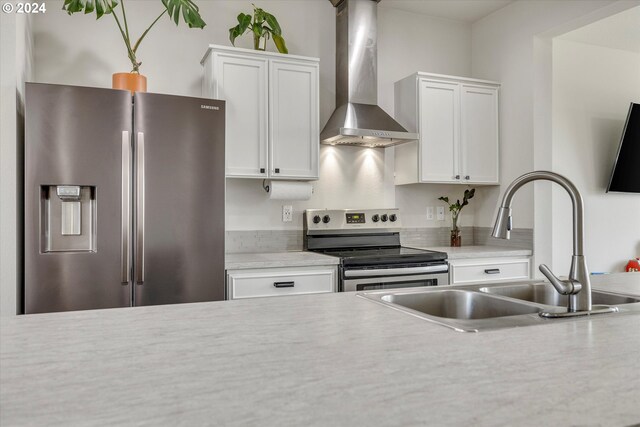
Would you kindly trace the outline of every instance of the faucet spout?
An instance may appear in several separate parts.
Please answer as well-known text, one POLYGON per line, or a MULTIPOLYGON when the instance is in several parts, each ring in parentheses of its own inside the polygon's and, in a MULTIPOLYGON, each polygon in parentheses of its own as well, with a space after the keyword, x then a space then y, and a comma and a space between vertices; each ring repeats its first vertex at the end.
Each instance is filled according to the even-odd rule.
POLYGON ((584 206, 582 196, 574 184, 564 176, 550 171, 534 171, 525 174, 515 179, 506 190, 497 216, 492 235, 496 238, 509 239, 511 228, 511 205, 514 194, 524 185, 534 180, 545 180, 557 183, 566 190, 572 200, 573 222, 573 254, 569 276, 567 281, 562 281, 555 276, 548 267, 541 265, 540 270, 559 293, 569 295, 568 311, 592 311, 591 296, 591 284, 584 254, 584 206))

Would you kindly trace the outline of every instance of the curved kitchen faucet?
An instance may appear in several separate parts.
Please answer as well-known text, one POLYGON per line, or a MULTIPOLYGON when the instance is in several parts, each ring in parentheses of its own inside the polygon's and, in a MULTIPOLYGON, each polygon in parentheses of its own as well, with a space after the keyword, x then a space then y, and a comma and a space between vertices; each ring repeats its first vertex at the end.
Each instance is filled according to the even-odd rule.
POLYGON ((592 311, 591 284, 584 254, 584 224, 583 201, 581 194, 572 182, 563 176, 549 171, 534 171, 520 176, 511 183, 504 194, 502 204, 499 210, 492 235, 496 238, 509 239, 511 228, 511 205, 514 194, 526 183, 537 180, 546 180, 554 182, 563 187, 571 197, 573 210, 573 253, 570 272, 567 280, 562 280, 555 276, 546 265, 541 264, 539 268, 558 292, 563 295, 569 295, 567 311, 569 313, 592 311))

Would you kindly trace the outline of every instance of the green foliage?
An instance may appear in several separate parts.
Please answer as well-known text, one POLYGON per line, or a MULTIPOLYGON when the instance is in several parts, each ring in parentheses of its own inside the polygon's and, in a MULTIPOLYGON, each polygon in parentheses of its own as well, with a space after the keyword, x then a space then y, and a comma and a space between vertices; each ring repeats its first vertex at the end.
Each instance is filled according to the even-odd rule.
POLYGON ((459 213, 463 207, 469 204, 469 200, 473 198, 475 194, 475 188, 465 190, 462 204, 459 199, 454 203, 449 203, 449 197, 445 196, 440 197, 437 199, 443 201, 449 205, 449 210, 453 213, 459 213))
POLYGON ((96 13, 96 20, 107 14, 113 16, 120 32, 126 47, 128 56, 133 66, 132 72, 138 73, 141 62, 137 61, 136 54, 140 44, 154 25, 155 25, 164 14, 168 14, 169 18, 179 25, 181 15, 185 23, 191 28, 198 28, 202 29, 206 24, 202 19, 200 15, 198 6, 191 0, 161 0, 164 7, 160 14, 142 34, 133 45, 129 33, 124 0, 120 0, 120 4, 115 0, 64 0, 63 8, 69 15, 80 12, 87 14, 96 13), (121 14, 121 19, 116 12, 117 6, 120 6, 121 14))
POLYGON ((469 204, 469 200, 473 198, 475 194, 475 189, 474 188, 470 189, 466 189, 464 193, 462 204, 459 199, 454 203, 450 203, 448 196, 442 196, 437 199, 443 201, 449 206, 449 209, 452 215, 452 229, 456 230, 458 229, 457 224, 458 217, 463 207, 469 204))
POLYGON ((63 6, 63 10, 66 10, 70 14, 78 12, 84 12, 85 14, 89 14, 95 11, 98 19, 105 14, 110 14, 112 11, 118 4, 115 0, 65 0, 63 6))
POLYGON ((252 16, 241 12, 237 17, 238 25, 229 29, 229 39, 235 47, 235 40, 242 35, 251 32, 254 40, 254 49, 259 50, 266 50, 266 41, 271 37, 275 45, 280 53, 289 53, 285 41, 283 37, 281 28, 277 20, 274 16, 260 8, 258 8, 253 4, 254 11, 252 16), (262 48, 260 46, 261 39, 264 39, 264 44, 262 48))
POLYGON ((190 28, 197 28, 202 29, 206 24, 202 19, 200 15, 198 6, 191 0, 162 0, 162 2, 166 8, 170 17, 178 26, 180 15, 182 15, 185 22, 190 28))

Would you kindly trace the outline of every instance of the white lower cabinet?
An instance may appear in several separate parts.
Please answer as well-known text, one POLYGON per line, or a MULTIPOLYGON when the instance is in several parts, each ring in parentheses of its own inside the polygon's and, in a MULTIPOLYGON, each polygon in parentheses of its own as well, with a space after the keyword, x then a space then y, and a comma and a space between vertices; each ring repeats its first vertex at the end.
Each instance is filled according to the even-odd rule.
POLYGON ((471 259, 449 260, 449 266, 450 284, 466 284, 477 283, 526 280, 530 280, 530 258, 485 258, 471 259))
POLYGON ((320 266, 322 267, 276 268, 241 270, 227 270, 227 291, 228 299, 239 299, 261 297, 325 293, 335 292, 337 272, 335 266, 320 266))

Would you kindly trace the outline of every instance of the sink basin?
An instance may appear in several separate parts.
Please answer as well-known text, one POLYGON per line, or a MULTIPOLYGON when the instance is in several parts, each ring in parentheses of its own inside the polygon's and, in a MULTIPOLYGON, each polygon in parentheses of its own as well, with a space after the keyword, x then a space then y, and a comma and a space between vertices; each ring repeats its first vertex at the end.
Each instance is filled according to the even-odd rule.
POLYGON ((522 303, 495 298, 489 295, 465 290, 446 290, 437 292, 410 293, 385 295, 381 299, 386 302, 421 312, 433 316, 452 319, 483 319, 537 313, 541 310, 537 307, 522 303))
POLYGON ((640 313, 640 296, 622 295, 600 291, 592 291, 593 304, 601 306, 587 315, 566 316, 566 297, 557 293, 550 283, 521 282, 512 284, 478 285, 466 285, 451 287, 414 288, 360 292, 355 295, 359 297, 405 313, 418 318, 462 332, 474 332, 546 324, 592 318, 596 313, 604 317, 608 312, 615 315, 640 313))
MULTIPOLYGON (((524 284, 504 286, 481 287, 479 291, 489 294, 502 296, 535 303, 556 306, 566 306, 568 301, 568 296, 559 294, 551 284, 545 283, 537 283, 535 284, 524 284)), ((628 304, 640 302, 640 298, 614 294, 600 291, 592 291, 592 303, 595 305, 615 305, 628 304)))

